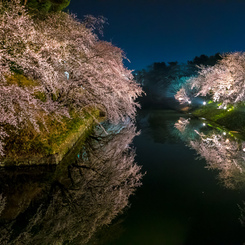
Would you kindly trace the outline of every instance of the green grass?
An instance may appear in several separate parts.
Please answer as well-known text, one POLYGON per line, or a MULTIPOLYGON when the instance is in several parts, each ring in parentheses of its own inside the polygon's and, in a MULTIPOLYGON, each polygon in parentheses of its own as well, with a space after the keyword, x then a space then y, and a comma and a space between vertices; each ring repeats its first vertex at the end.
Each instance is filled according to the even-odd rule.
POLYGON ((9 137, 6 140, 6 147, 5 145, 6 156, 17 160, 19 156, 46 156, 57 153, 62 150, 63 146, 62 145, 71 139, 74 134, 91 126, 93 120, 91 114, 96 118, 99 118, 100 111, 96 109, 90 109, 90 112, 84 112, 79 115, 71 112, 73 118, 64 118, 60 121, 55 120, 52 116, 45 118, 46 128, 41 125, 41 132, 36 132, 31 126, 21 130, 15 131, 8 130, 9 137))
POLYGON ((7 83, 12 85, 13 84, 14 84, 20 87, 34 87, 39 85, 37 81, 32 80, 22 74, 14 73, 13 75, 6 77, 6 79, 7 83))
POLYGON ((238 131, 245 135, 245 106, 242 104, 238 105, 234 107, 232 106, 228 106, 227 109, 218 109, 218 104, 216 103, 210 103, 210 104, 201 107, 201 108, 197 109, 192 112, 193 115, 199 117, 203 117, 207 119, 225 127, 231 130, 238 131))
MULTIPOLYGON (((44 115, 41 111, 37 111, 37 115, 40 119, 39 127, 41 132, 36 131, 31 123, 24 128, 16 129, 8 125, 3 125, 8 135, 5 139, 5 154, 4 158, 8 159, 12 159, 15 161, 23 157, 32 159, 34 157, 38 158, 56 154, 66 153, 71 143, 73 144, 77 137, 83 133, 86 135, 91 127, 95 124, 94 118, 99 121, 102 120, 101 111, 91 107, 78 113, 71 109, 70 110, 70 118, 64 117, 58 120, 52 114, 48 115, 44 115)), ((15 73, 5 78, 9 85, 15 85, 21 87, 34 87, 39 85, 37 81, 32 80, 20 73, 15 73)), ((44 102, 46 101, 46 97, 44 93, 40 92, 36 92, 34 96, 44 102)), ((57 98, 53 98, 54 101, 57 98)))

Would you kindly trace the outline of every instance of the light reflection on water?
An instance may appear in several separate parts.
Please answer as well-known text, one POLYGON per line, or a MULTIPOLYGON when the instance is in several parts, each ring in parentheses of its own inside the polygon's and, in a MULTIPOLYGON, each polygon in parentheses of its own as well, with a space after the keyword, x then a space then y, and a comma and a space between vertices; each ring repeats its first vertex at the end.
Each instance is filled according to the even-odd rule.
POLYGON ((229 131, 221 130, 222 129, 209 128, 207 129, 206 125, 198 120, 191 120, 190 118, 186 119, 181 117, 175 124, 175 128, 179 130, 180 137, 189 147, 195 150, 200 158, 204 158, 206 161, 208 169, 217 170, 219 171, 219 177, 221 181, 225 186, 225 187, 234 189, 241 188, 245 188, 245 153, 244 149, 245 145, 245 141, 238 137, 238 135, 234 136, 229 134, 229 131))
POLYGON ((70 244, 109 245, 242 245, 245 241, 245 228, 240 225, 245 219, 245 211, 243 202, 245 198, 244 163, 244 144, 242 138, 237 134, 220 127, 211 127, 210 123, 205 120, 193 119, 188 115, 172 111, 160 110, 141 111, 136 124, 141 131, 140 136, 133 138, 137 133, 133 124, 107 128, 110 133, 107 137, 102 131, 88 141, 85 148, 74 151, 72 155, 75 159, 68 158, 63 164, 54 169, 47 170, 36 170, 32 168, 32 175, 25 170, 1 172, 0 185, 0 213, 2 210, 0 244, 4 244, 3 236, 14 244, 70 244), (136 149, 137 156, 130 147, 132 140, 136 149), (142 173, 147 172, 143 179, 143 184, 140 189, 142 173), (134 159, 141 165, 142 169, 134 164, 134 159), (129 202, 130 208, 124 209, 129 202), (112 221, 112 225, 104 226, 112 221), (131 195, 137 189, 136 195, 131 195))
MULTIPOLYGON (((178 131, 179 136, 190 148, 195 150, 198 156, 198 159, 205 159, 206 163, 206 168, 210 170, 218 170, 218 178, 222 185, 229 189, 240 190, 245 190, 245 142, 242 136, 236 133, 235 135, 228 130, 217 127, 212 127, 212 125, 207 122, 203 123, 196 119, 187 118, 180 117, 174 126, 178 131)), ((245 202, 242 204, 237 204, 241 212, 240 221, 243 226, 245 223, 245 202)))
MULTIPOLYGON (((135 138, 134 143, 137 155, 136 159, 139 164, 143 166, 143 171, 147 171, 147 175, 144 177, 143 185, 132 199, 132 207, 128 210, 126 219, 122 224, 124 231, 116 241, 105 243, 107 245, 123 245, 127 244, 138 245, 211 245, 242 245, 245 241, 245 230, 239 221, 239 216, 241 212, 238 206, 238 203, 241 207, 245 196, 245 189, 241 188, 237 190, 225 188, 224 185, 217 181, 218 171, 210 171, 206 169, 208 163, 203 159, 197 160, 197 154, 195 150, 187 146, 189 140, 195 140, 199 136, 194 130, 207 134, 214 129, 208 127, 208 122, 200 120, 189 119, 190 115, 182 114, 177 112, 165 110, 146 110, 140 112, 137 122, 138 127, 141 131, 141 135, 135 138), (181 133, 175 126, 175 125, 181 117, 192 122, 186 124, 181 133)), ((110 228, 106 232, 110 232, 110 228)))
POLYGON ((141 184, 142 173, 140 167, 134 163, 135 154, 130 145, 134 137, 138 134, 135 127, 131 122, 126 122, 128 123, 115 126, 104 125, 109 133, 107 136, 102 129, 97 128, 96 132, 87 140, 85 146, 73 152, 72 156, 73 160, 68 156, 60 165, 47 171, 47 169, 38 167, 13 169, 6 170, 2 169, 0 173, 0 226, 0 244, 87 244, 93 235, 99 228, 109 224, 128 204, 128 199, 141 184))

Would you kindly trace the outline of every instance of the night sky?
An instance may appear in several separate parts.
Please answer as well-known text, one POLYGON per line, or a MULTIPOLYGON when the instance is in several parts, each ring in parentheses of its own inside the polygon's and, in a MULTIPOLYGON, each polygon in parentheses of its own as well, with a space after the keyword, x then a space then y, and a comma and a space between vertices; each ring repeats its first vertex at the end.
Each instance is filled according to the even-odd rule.
POLYGON ((123 49, 131 63, 125 62, 126 67, 134 70, 141 69, 146 67, 154 62, 171 61, 175 61, 184 62, 202 54, 212 55, 218 52, 222 53, 226 52, 241 51, 245 51, 245 0, 236 1, 235 0, 157 0, 72 0, 69 6, 70 12, 76 13, 79 19, 83 19, 84 15, 102 16, 106 17, 109 24, 105 26, 103 40, 110 41, 115 45, 123 49))

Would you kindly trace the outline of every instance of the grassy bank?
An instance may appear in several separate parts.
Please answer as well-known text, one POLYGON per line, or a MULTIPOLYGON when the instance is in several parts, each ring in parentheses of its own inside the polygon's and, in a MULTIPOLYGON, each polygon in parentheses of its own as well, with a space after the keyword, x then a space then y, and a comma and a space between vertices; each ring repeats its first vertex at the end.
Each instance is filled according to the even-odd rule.
POLYGON ((31 165, 54 164, 58 164, 75 144, 81 138, 86 138, 90 131, 96 123, 95 120, 103 120, 98 109, 91 108, 86 111, 84 111, 79 115, 71 111, 71 118, 64 118, 61 120, 57 120, 51 116, 45 118, 45 124, 39 133, 31 127, 26 127, 23 129, 13 131, 9 130, 9 137, 6 138, 5 145, 5 155, 0 166, 21 165, 31 165))
MULTIPOLYGON (((29 123, 21 124, 16 127, 6 124, 1 125, 8 136, 4 138, 4 151, 5 155, 0 159, 0 166, 7 166, 54 164, 58 164, 80 138, 85 138, 94 125, 99 121, 102 120, 101 111, 92 107, 87 107, 79 112, 75 111, 72 107, 69 110, 70 118, 64 116, 58 118, 51 113, 47 114, 42 110, 36 110, 35 115, 38 119, 37 123, 38 131, 29 118, 29 123)), ((16 72, 6 78, 6 86, 10 86, 14 85, 21 88, 32 89, 39 87, 39 82, 28 78, 20 73, 16 72)), ((33 96, 37 99, 45 103, 47 99, 44 93, 38 92, 34 92, 33 96)), ((20 112, 26 108, 19 108, 15 107, 16 113, 22 113, 20 112)), ((55 95, 53 95, 52 101, 56 100, 55 95)))
POLYGON ((194 116, 206 118, 208 120, 225 127, 230 130, 236 131, 240 133, 244 136, 245 136, 245 106, 242 104, 235 106, 229 106, 228 105, 226 109, 218 109, 218 103, 213 102, 206 105, 192 111, 191 112, 194 116))

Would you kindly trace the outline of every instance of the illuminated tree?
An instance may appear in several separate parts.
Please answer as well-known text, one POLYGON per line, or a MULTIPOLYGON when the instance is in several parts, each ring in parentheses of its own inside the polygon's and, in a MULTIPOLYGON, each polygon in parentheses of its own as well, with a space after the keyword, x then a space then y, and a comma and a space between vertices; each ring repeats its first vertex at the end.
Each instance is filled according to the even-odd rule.
POLYGON ((131 72, 123 66, 124 55, 121 49, 114 47, 111 43, 100 41, 93 31, 98 24, 104 22, 104 18, 96 19, 91 17, 81 24, 74 16, 61 12, 48 14, 43 18, 31 19, 24 7, 20 5, 18 0, 14 0, 4 4, 0 12, 0 35, 1 39, 0 46, 0 111, 2 116, 0 120, 0 153, 3 154, 3 139, 6 135, 6 126, 10 125, 14 128, 20 128, 27 125, 38 131, 44 115, 51 115, 59 120, 62 116, 69 117, 70 108, 78 112, 92 106, 96 106, 106 113, 108 120, 115 123, 126 120, 128 116, 133 118, 139 105, 134 101, 142 92, 141 88, 134 82, 131 72))
POLYGON ((168 87, 166 92, 166 96, 170 98, 174 97, 175 95, 182 87, 187 81, 190 78, 188 77, 182 77, 178 78, 178 77, 174 79, 173 79, 168 87))
POLYGON ((192 100, 195 95, 194 90, 192 90, 191 85, 192 85, 191 80, 192 82, 193 77, 189 77, 185 82, 183 82, 181 86, 176 85, 176 91, 178 87, 179 88, 180 88, 175 95, 175 99, 179 101, 180 104, 186 104, 184 103, 191 104, 191 103, 192 100))
MULTIPOLYGON (((245 54, 237 52, 224 55, 220 61, 213 66, 204 67, 206 66, 201 66, 197 76, 191 79, 191 89, 196 89, 197 91, 194 96, 211 96, 213 100, 218 102, 222 102, 221 108, 226 106, 228 104, 234 104, 239 102, 244 101, 245 97, 245 54)), ((178 92, 183 94, 183 91, 178 92)))
POLYGON ((202 68, 197 79, 198 80, 193 80, 193 87, 198 87, 199 91, 197 95, 204 95, 211 94, 214 101, 222 102, 224 106, 229 103, 233 104, 244 100, 245 96, 245 91, 244 87, 245 81, 245 74, 244 70, 245 66, 245 53, 234 53, 228 54, 223 56, 223 59, 219 61, 216 65, 211 68, 202 68))

